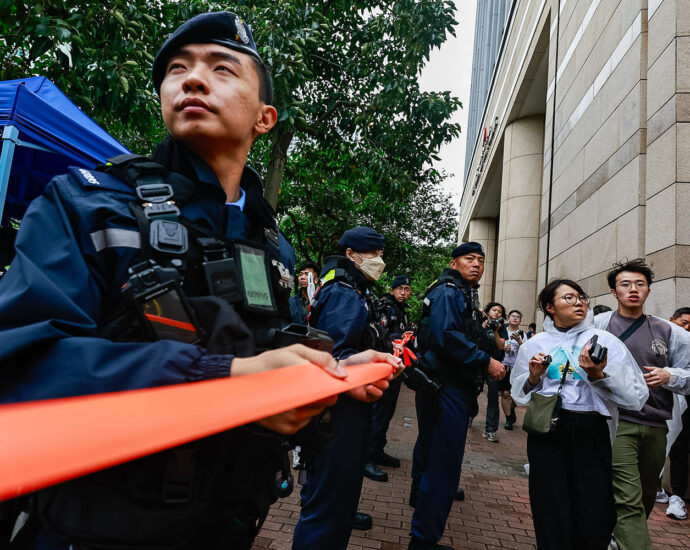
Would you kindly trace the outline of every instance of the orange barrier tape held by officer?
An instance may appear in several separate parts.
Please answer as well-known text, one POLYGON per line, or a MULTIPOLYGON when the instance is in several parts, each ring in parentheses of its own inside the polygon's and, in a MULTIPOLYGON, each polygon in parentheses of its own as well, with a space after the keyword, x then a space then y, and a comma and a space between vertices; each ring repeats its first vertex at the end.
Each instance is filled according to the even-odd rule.
POLYGON ((394 370, 386 362, 346 367, 349 376, 343 380, 336 379, 315 365, 303 364, 240 377, 138 390, 0 406, 0 473, 0 500, 4 500, 223 431, 314 402, 387 377, 394 370))

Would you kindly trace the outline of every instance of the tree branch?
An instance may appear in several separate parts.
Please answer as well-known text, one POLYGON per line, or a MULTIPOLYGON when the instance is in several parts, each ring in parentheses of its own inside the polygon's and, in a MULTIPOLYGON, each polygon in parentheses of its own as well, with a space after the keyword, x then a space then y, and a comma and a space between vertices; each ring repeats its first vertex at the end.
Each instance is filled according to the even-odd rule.
POLYGON ((358 107, 361 105, 357 102, 346 100, 338 100, 331 105, 324 113, 317 118, 318 123, 328 119, 338 108, 345 106, 346 107, 358 107))
POLYGON ((297 237, 298 243, 298 247, 305 258, 310 262, 314 262, 308 251, 304 245, 305 241, 302 237, 301 231, 296 217, 293 212, 289 211, 286 213, 291 220, 293 224, 297 237))

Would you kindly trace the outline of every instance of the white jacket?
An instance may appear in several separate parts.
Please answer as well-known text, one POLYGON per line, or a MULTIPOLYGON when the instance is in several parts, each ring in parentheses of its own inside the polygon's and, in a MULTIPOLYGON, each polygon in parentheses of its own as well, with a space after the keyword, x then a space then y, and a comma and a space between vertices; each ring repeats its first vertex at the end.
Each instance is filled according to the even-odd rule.
POLYGON ((582 412, 593 411, 612 418, 609 427, 613 441, 618 417, 618 407, 639 411, 648 398, 648 390, 641 371, 626 346, 612 334, 594 327, 592 310, 588 310, 585 320, 565 332, 558 331, 550 318, 544 320, 544 330, 525 342, 520 348, 511 376, 512 396, 516 403, 524 405, 529 403, 532 393, 536 392, 545 396, 554 395, 559 387, 562 370, 568 360, 575 371, 567 376, 561 393, 563 409, 582 412), (580 366, 578 359, 581 350, 596 333, 598 337, 598 343, 608 348, 607 364, 604 370, 606 378, 590 382, 586 373, 580 366), (540 352, 551 355, 553 361, 534 390, 528 393, 522 391, 529 376, 529 360, 540 352))

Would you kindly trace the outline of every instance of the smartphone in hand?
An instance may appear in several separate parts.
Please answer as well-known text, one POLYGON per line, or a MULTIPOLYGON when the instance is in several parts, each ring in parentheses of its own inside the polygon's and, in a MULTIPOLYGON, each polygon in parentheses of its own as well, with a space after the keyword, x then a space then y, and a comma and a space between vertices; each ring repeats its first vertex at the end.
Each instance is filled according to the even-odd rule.
POLYGON ((607 348, 598 344, 598 335, 594 335, 590 340, 587 345, 590 346, 589 353, 590 358, 596 365, 602 362, 606 359, 608 350, 607 348))

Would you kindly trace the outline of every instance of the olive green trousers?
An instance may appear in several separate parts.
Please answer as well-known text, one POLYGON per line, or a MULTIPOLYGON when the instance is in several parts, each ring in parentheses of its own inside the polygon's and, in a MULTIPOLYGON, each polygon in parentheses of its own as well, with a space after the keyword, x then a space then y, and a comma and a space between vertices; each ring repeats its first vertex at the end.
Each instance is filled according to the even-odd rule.
POLYGON ((665 455, 667 428, 653 427, 621 420, 618 425, 616 437, 613 446, 612 458, 614 495, 617 515, 617 522, 614 531, 615 538, 620 550, 652 550, 652 545, 647 526, 647 519, 653 509, 660 474, 665 462, 665 455))

